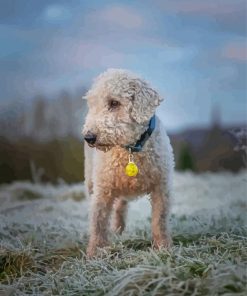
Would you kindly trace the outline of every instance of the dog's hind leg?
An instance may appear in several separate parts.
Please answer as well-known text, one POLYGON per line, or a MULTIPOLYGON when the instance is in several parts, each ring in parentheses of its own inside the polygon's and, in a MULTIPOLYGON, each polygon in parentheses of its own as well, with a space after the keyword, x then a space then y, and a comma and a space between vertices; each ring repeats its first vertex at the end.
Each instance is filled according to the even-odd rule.
POLYGON ((112 230, 116 233, 120 234, 124 231, 125 227, 125 220, 127 212, 128 203, 126 200, 119 198, 115 200, 114 207, 113 215, 112 220, 112 230))

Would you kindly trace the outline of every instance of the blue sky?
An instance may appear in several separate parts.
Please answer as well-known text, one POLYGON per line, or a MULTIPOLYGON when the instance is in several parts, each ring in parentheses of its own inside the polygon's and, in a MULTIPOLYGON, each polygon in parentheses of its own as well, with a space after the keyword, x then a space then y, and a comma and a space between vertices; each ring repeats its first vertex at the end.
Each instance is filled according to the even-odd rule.
POLYGON ((41 93, 50 97, 57 95, 62 89, 73 92, 81 87, 90 85, 94 76, 109 67, 127 68, 136 72, 151 82, 166 99, 159 110, 164 122, 169 129, 182 129, 190 126, 209 125, 211 111, 214 106, 220 107, 223 124, 246 122, 247 112, 246 84, 247 84, 246 4, 244 0, 171 0, 119 1, 82 1, 76 0, 62 1, 1 0, 0 5, 0 103, 5 103, 13 99, 30 100, 37 94, 41 93))

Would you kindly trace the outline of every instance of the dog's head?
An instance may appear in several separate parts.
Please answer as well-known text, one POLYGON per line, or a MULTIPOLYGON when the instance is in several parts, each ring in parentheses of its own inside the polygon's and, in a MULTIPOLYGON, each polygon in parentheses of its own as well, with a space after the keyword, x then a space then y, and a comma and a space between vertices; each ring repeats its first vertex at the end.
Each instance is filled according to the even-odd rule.
POLYGON ((132 144, 136 142, 147 128, 150 119, 154 114, 156 108, 162 100, 158 93, 148 85, 148 83, 125 70, 115 69, 110 69, 97 77, 92 87, 87 93, 85 97, 87 100, 89 109, 83 129, 83 134, 85 139, 91 147, 95 147, 103 151, 107 151, 114 146, 120 146, 132 144))

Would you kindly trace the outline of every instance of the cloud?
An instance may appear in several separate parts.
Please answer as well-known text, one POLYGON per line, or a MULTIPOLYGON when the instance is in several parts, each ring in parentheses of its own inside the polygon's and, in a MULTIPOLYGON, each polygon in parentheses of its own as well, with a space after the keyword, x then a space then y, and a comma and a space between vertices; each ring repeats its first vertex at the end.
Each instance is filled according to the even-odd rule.
POLYGON ((8 15, 0 26, 1 44, 0 56, 1 92, 0 101, 18 96, 29 98, 38 93, 43 93, 50 97, 61 89, 74 90, 80 85, 90 85, 92 78, 108 67, 116 67, 127 68, 138 73, 167 95, 164 107, 170 116, 168 121, 172 123, 174 115, 184 112, 180 124, 177 117, 173 124, 182 125, 187 114, 199 122, 197 106, 204 110, 214 97, 222 101, 227 108, 228 101, 240 100, 246 90, 246 56, 244 38, 238 34, 244 30, 242 15, 246 14, 241 1, 224 0, 225 6, 221 0, 210 0, 206 2, 198 0, 174 1, 163 0, 145 1, 138 7, 135 1, 124 5, 119 1, 110 6, 108 1, 89 2, 76 0, 71 1, 63 0, 52 2, 48 0, 39 1, 32 5, 29 0, 22 0, 23 6, 19 4, 12 14, 11 5, 6 7, 3 14, 0 8, 0 16, 8 15))
MULTIPOLYGON (((34 48, 30 53, 30 50, 23 51, 18 54, 14 53, 8 57, 0 58, 0 64, 1 72, 5 74, 0 84, 3 84, 1 88, 3 92, 6 96, 11 96, 11 93, 22 94, 29 97, 35 95, 36 92, 47 92, 70 87, 73 85, 75 87, 84 82, 93 77, 96 71, 98 72, 110 67, 123 67, 125 62, 126 54, 120 50, 114 49, 109 46, 95 40, 85 40, 75 37, 62 36, 49 37, 44 45, 34 48)), ((45 39, 46 34, 39 34, 39 39, 45 39)), ((10 52, 7 49, 5 51, 10 52)))
POLYGON ((247 47, 246 42, 229 42, 223 47, 221 51, 221 55, 222 57, 227 59, 232 60, 239 62, 247 62, 247 47))
MULTIPOLYGON (((104 68, 112 66, 115 67, 121 66, 124 62, 125 56, 124 52, 115 48, 109 46, 100 41, 80 38, 76 36, 73 37, 63 36, 53 38, 51 43, 44 49, 40 51, 36 55, 32 57, 33 61, 42 61, 42 59, 50 63, 52 71, 56 73, 61 72, 77 71, 81 69, 85 70, 99 68, 104 68)), ((42 69, 42 65, 38 66, 42 69)), ((43 66, 47 67, 47 64, 43 66)))
POLYGON ((100 10, 92 13, 88 16, 90 21, 94 23, 97 22, 104 23, 107 25, 117 26, 126 29, 139 29, 144 27, 145 25, 145 21, 144 19, 138 12, 131 8, 126 6, 118 5, 114 5, 116 6, 107 7, 100 10))
POLYGON ((164 10, 171 11, 179 13, 194 15, 202 15, 210 17, 212 16, 225 17, 230 17, 235 14, 235 15, 244 10, 246 12, 246 0, 216 0, 218 1, 212 0, 205 1, 191 0, 182 1, 178 0, 174 0, 172 1, 158 1, 164 10))
POLYGON ((42 14, 42 18, 46 21, 51 22, 56 22, 65 21, 71 18, 71 14, 68 8, 62 5, 54 4, 52 5, 48 5, 44 10, 42 14))
POLYGON ((201 17, 206 18, 214 22, 214 24, 220 28, 221 30, 232 31, 243 34, 247 33, 246 32, 247 24, 246 20, 247 14, 247 6, 245 0, 209 0, 205 1, 193 0, 188 0, 184 1, 176 0, 171 1, 165 0, 157 0, 155 3, 164 11, 167 13, 178 14, 181 16, 186 16, 192 18, 199 18, 201 17))
MULTIPOLYGON (((18 1, 20 0, 13 0, 9 1, 0 1, 0 23, 3 24, 16 25, 20 28, 27 28, 36 27, 40 25, 39 20, 42 20, 44 16, 40 16, 45 13, 47 8, 51 7, 51 1, 49 0, 36 1, 24 0, 18 1)), ((57 11, 59 6, 61 7, 66 0, 60 0, 57 6, 57 11)))

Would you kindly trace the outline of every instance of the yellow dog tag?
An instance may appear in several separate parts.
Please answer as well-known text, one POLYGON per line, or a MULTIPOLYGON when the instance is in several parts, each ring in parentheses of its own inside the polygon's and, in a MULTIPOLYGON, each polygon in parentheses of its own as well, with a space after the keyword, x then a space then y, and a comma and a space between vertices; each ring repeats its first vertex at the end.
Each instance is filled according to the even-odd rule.
POLYGON ((137 166, 134 162, 133 158, 133 154, 130 153, 129 156, 129 162, 125 168, 125 172, 127 176, 134 177, 138 174, 138 170, 139 171, 137 166))

